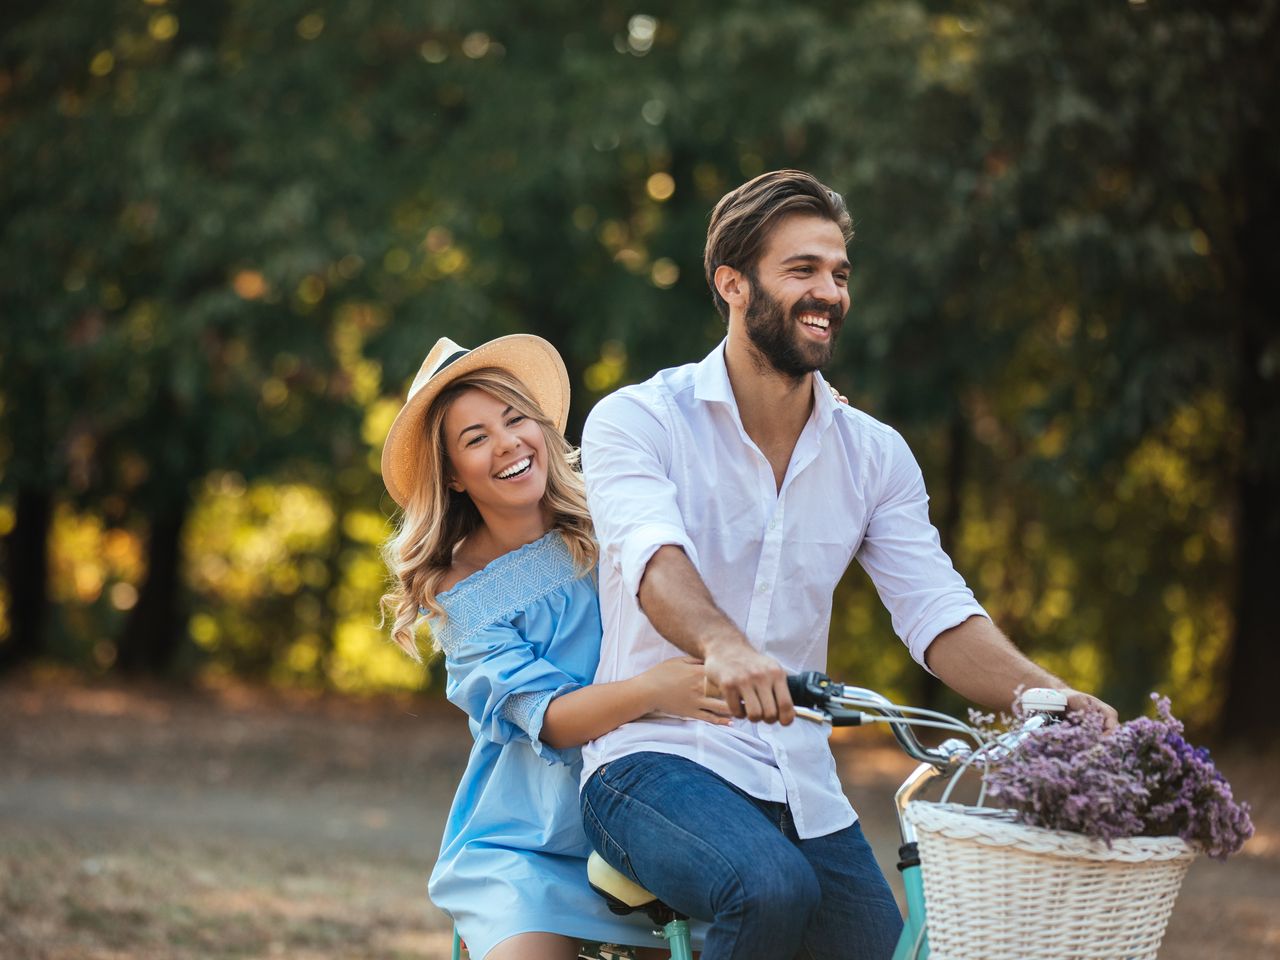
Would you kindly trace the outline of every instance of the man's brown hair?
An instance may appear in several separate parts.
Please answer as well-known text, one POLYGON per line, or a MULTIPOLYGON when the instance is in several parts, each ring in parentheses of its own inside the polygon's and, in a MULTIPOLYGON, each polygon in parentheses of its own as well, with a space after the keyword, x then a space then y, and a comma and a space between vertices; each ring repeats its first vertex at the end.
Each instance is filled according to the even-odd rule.
POLYGON ((809 174, 798 170, 779 170, 761 174, 722 197, 712 212, 704 255, 704 270, 716 307, 727 323, 729 315, 728 305, 715 286, 714 276, 718 266, 727 265, 751 277, 773 227, 784 216, 800 214, 824 217, 840 227, 846 243, 853 237, 852 221, 842 197, 809 174))

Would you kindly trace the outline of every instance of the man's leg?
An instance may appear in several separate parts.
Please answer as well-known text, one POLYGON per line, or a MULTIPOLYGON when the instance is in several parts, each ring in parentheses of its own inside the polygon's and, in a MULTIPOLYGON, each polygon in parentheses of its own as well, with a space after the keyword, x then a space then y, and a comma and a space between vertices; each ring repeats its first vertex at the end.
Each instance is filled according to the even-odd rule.
POLYGON ((763 811, 767 805, 756 802, 702 766, 683 758, 657 753, 637 753, 605 765, 590 778, 581 797, 587 837, 606 860, 679 911, 712 922, 702 953, 703 960, 774 960, 795 955, 822 896, 815 873, 798 848, 763 811))
POLYGON ((890 960, 900 935, 903 922, 891 890, 858 823, 830 835, 806 840, 798 840, 788 817, 786 829, 815 872, 822 890, 821 905, 805 934, 801 958, 819 960, 842 958, 849 960, 890 960))

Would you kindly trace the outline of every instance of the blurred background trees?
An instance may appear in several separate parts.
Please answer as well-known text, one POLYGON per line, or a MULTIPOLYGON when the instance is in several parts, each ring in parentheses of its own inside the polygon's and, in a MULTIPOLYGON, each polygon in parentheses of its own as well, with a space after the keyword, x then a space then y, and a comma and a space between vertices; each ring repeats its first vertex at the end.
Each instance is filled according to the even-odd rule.
MULTIPOLYGON (((441 334, 469 345, 506 332, 539 332, 563 350, 575 388, 571 435, 600 395, 659 368, 699 358, 724 335, 700 270, 706 217, 723 192, 767 168, 805 167, 844 193, 856 218, 854 305, 830 376, 858 405, 903 430, 923 463, 943 541, 1000 624, 1047 665, 1134 712, 1157 686, 1195 723, 1272 728, 1264 685, 1277 665, 1275 575, 1280 569, 1280 266, 1277 261, 1277 4, 1268 0, 1204 7, 1162 0, 682 4, 315 2, 209 5, 163 0, 38 4, 17 0, 0 15, 0 192, 4 213, 0 283, 0 660, 10 666, 38 659, 169 676, 227 673, 277 682, 363 689, 431 685, 386 642, 375 612, 384 574, 376 552, 393 511, 376 472, 381 440, 423 355, 441 334)), ((893 638, 871 588, 855 565, 842 585, 832 629, 832 668, 916 696, 936 696, 893 638)))

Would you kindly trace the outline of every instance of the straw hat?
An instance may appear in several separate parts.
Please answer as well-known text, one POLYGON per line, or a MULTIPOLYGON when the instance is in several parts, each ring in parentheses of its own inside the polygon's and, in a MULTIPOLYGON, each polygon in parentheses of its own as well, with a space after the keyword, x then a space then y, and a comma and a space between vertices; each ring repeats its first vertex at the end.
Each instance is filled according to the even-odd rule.
POLYGON ((405 506, 414 487, 425 436, 423 423, 428 406, 442 390, 463 375, 482 368, 500 368, 514 376, 527 387, 530 397, 563 434, 566 425, 570 395, 568 375, 562 359, 551 344, 536 335, 518 334, 498 338, 471 350, 461 347, 449 338, 440 338, 427 356, 412 383, 406 401, 393 422, 385 442, 381 459, 381 472, 386 488, 398 504, 405 506))

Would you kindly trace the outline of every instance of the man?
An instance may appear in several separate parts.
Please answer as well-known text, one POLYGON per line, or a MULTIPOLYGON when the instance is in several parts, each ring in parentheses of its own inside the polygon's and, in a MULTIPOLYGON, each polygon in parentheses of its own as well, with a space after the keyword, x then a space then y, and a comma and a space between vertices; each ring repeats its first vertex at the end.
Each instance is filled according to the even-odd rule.
POLYGON ((729 332, 725 341, 702 362, 661 372, 600 402, 584 430, 583 459, 590 504, 601 546, 600 584, 604 637, 597 681, 620 680, 681 652, 700 658, 737 718, 730 727, 656 717, 625 725, 584 749, 583 811, 588 835, 604 858, 683 912, 710 921, 703 959, 890 957, 902 923, 892 897, 841 788, 823 729, 795 723, 785 675, 824 667, 833 590, 854 556, 871 577, 911 655, 959 693, 988 706, 1008 708, 1019 685, 1061 688, 1073 709, 1101 710, 1114 723, 1114 710, 1067 686, 1026 659, 996 629, 944 554, 928 517, 924 482, 912 454, 896 431, 833 399, 817 371, 828 362, 848 309, 850 217, 840 196, 801 171, 779 171, 760 176, 724 196, 712 214, 705 254, 706 277, 729 332))

